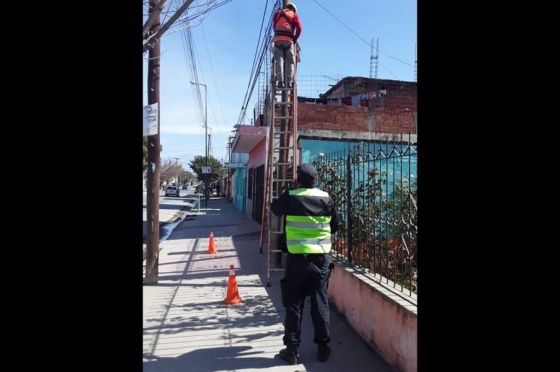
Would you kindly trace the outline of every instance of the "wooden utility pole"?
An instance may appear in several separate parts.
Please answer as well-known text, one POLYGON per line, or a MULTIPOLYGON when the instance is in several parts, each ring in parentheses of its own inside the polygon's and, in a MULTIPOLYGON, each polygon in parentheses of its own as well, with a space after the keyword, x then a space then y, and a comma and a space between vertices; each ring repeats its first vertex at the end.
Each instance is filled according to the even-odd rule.
MULTIPOLYGON (((145 284, 153 285, 158 283, 159 247, 159 195, 160 187, 159 183, 160 177, 160 116, 161 108, 159 104, 160 100, 160 39, 156 37, 153 41, 153 47, 149 50, 148 73, 148 105, 158 103, 157 133, 148 137, 148 175, 147 179, 148 183, 147 198, 147 251, 145 284)), ((161 28, 159 11, 155 16, 151 17, 153 21, 150 30, 150 35, 157 34, 161 28)), ((150 14, 157 11, 160 7, 161 0, 150 0, 150 14)))
POLYGON ((154 2, 155 1, 150 0, 150 6, 153 3, 159 4, 157 8, 150 7, 150 14, 149 19, 147 23, 149 26, 149 22, 155 24, 157 23, 158 27, 157 31, 149 34, 154 36, 148 38, 150 39, 143 46, 143 52, 155 46, 156 40, 158 44, 161 37, 187 9, 194 0, 186 0, 176 12, 169 19, 163 26, 160 26, 159 14, 157 14, 157 21, 154 16, 153 18, 151 13, 154 9, 158 9, 163 8, 163 5, 159 6, 162 0, 154 2))

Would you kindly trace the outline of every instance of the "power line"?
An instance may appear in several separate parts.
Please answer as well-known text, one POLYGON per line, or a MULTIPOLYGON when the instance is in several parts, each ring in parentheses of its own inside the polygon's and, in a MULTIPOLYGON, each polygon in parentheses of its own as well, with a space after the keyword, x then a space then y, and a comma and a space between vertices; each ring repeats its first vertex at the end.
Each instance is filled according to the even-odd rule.
MULTIPOLYGON (((232 1, 233 0, 225 0, 220 3, 214 5, 202 11, 200 11, 191 15, 186 15, 177 19, 183 21, 189 21, 185 26, 184 23, 178 23, 171 26, 168 31, 162 37, 170 35, 174 33, 178 32, 187 27, 195 28, 202 24, 205 18, 203 16, 210 12, 210 11, 220 7, 232 1), (196 24, 190 23, 195 20, 199 22, 196 24)), ((192 6, 188 8, 190 9, 198 7, 202 7, 204 5, 199 5, 197 6, 192 6)))
MULTIPOLYGON (((259 46, 261 43, 261 37, 263 33, 263 28, 265 19, 266 11, 268 7, 269 0, 266 1, 266 2, 261 21, 261 25, 258 39, 257 40, 257 45, 255 51, 254 59, 247 88, 241 109, 240 115, 237 122, 239 124, 242 120, 245 115, 246 107, 250 98, 250 93, 249 93, 251 82, 254 77, 255 67, 257 63, 257 56, 259 53, 259 46)), ((279 3, 277 1, 275 5, 279 3)))
POLYGON ((413 66, 412 64, 402 60, 396 57, 394 57, 380 50, 378 51, 385 55, 393 59, 398 61, 411 67, 413 66))
POLYGON ((160 39, 161 37, 173 24, 189 6, 193 0, 186 0, 181 6, 169 20, 161 26, 161 28, 155 33, 151 35, 146 39, 144 41, 143 50, 144 52, 152 48, 157 39, 160 39))
MULTIPOLYGON (((237 122, 241 123, 246 115, 246 111, 256 83, 258 79, 264 58, 268 49, 271 37, 272 25, 272 19, 274 14, 274 10, 279 6, 279 0, 277 0, 272 8, 272 10, 268 22, 266 30, 264 33, 265 36, 262 38, 262 43, 260 53, 260 57, 255 59, 253 63, 253 67, 249 81, 247 91, 241 109, 240 115, 237 122)), ((264 24, 264 19, 268 5, 268 0, 267 0, 261 24, 261 31, 259 34, 259 38, 263 34, 262 29, 264 24)), ((260 40, 258 40, 256 54, 257 56, 259 49, 260 40)))
MULTIPOLYGON (((205 32, 204 26, 202 24, 202 30, 206 48, 207 53, 210 67, 215 87, 217 97, 218 97, 220 111, 221 111, 223 123, 223 129, 226 130, 227 128, 227 123, 226 121, 220 94, 218 87, 218 86, 214 72, 212 61, 205 32)), ((212 110, 214 115, 215 115, 214 111, 212 110)), ((216 122, 219 123, 218 119, 216 122)))
POLYGON ((169 4, 162 4, 163 6, 167 5, 167 11, 161 13, 165 15, 164 16, 163 21, 162 19, 161 24, 164 24, 167 19, 169 15, 171 6, 174 1, 171 1, 163 0, 169 4))
MULTIPOLYGON (((195 93, 193 96, 196 96, 198 100, 200 117, 202 117, 205 124, 206 132, 211 128, 208 124, 208 106, 211 112, 215 119, 216 117, 214 107, 211 100, 207 97, 208 91, 208 85, 205 86, 206 104, 204 111, 203 111, 202 100, 200 90, 200 84, 190 84, 193 85, 197 85, 192 87, 195 93), (205 112, 204 116, 202 112, 205 112)), ((197 82, 201 81, 198 75, 198 72, 196 67, 197 63, 200 65, 199 55, 197 54, 194 42, 192 35, 191 28, 187 28, 184 33, 188 36, 188 44, 191 57, 191 69, 193 80, 197 82)), ((206 134, 204 134, 205 140, 206 142, 212 144, 207 140, 212 137, 210 137, 206 134)), ((207 146, 208 155, 211 155, 211 147, 207 146)), ((202 81, 207 81, 203 73, 201 73, 202 81)), ((211 65, 211 58, 208 52, 209 61, 211 65)), ((213 74, 213 67, 210 68, 213 74)))
MULTIPOLYGON (((196 69, 196 60, 194 55, 195 53, 193 49, 191 30, 190 28, 186 28, 181 34, 183 40, 183 44, 185 56, 186 61, 190 70, 190 75, 193 80, 198 81, 198 75, 196 69)), ((190 83, 193 94, 193 97, 195 97, 198 104, 199 108, 198 112, 200 121, 204 122, 203 114, 202 99, 200 92, 200 87, 197 85, 193 87, 190 83)), ((200 133, 202 134, 202 131, 200 127, 198 127, 200 133)))
POLYGON ((162 2, 158 3, 157 4, 157 8, 151 9, 154 8, 150 5, 148 5, 149 15, 148 13, 148 18, 144 24, 143 27, 143 38, 149 37, 148 36, 149 30, 151 29, 154 24, 156 20, 160 21, 160 16, 161 12, 165 6, 167 1, 168 0, 163 0, 162 2))
POLYGON ((394 75, 392 76, 396 78, 394 79, 400 80, 398 76, 397 76, 385 66, 380 62, 378 63, 392 75, 394 75))
POLYGON ((337 20, 345 27, 359 38, 367 45, 369 46, 370 44, 362 37, 354 31, 349 27, 342 21, 316 0, 313 0, 314 2, 322 8, 333 17, 337 20))
MULTIPOLYGON (((335 15, 332 13, 326 8, 316 0, 312 0, 329 14, 342 24, 342 25, 350 31, 355 35, 367 45, 370 46, 370 43, 369 43, 361 36, 354 31, 335 15)), ((378 51, 389 57, 395 60, 405 64, 412 67, 412 64, 411 64, 396 57, 394 57, 380 50, 378 51)))

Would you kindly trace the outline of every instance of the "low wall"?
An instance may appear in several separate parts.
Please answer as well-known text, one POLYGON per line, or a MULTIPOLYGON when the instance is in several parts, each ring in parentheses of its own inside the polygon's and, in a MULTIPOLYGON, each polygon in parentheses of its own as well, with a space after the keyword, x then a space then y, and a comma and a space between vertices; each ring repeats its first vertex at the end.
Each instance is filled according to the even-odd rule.
POLYGON ((345 316, 347 321, 356 332, 396 371, 403 372, 417 372, 417 307, 381 285, 366 277, 362 274, 342 263, 338 262, 333 270, 329 284, 329 294, 330 300, 339 312, 345 316))

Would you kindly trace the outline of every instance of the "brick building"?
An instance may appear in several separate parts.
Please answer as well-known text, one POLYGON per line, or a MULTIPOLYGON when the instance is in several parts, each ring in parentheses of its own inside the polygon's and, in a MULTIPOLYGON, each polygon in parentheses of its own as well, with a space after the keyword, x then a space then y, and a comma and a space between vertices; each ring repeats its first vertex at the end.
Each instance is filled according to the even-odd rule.
MULTIPOLYGON (((297 113, 298 141, 300 152, 300 161, 307 162, 321 152, 326 153, 346 149, 361 141, 380 142, 397 140, 403 135, 416 142, 417 116, 417 103, 416 82, 412 82, 356 77, 345 77, 318 98, 298 97, 297 113)), ((225 167, 236 168, 231 182, 237 185, 237 192, 231 196, 236 205, 243 206, 240 210, 260 222, 262 215, 261 211, 267 146, 268 126, 267 103, 265 102, 264 112, 258 116, 254 126, 238 125, 232 142, 231 151, 235 154, 248 154, 248 160, 242 164, 237 162, 225 167)))
POLYGON ((417 101, 417 83, 393 80, 373 79, 358 77, 345 77, 320 97, 323 101, 332 102, 334 98, 342 99, 346 97, 352 97, 363 96, 359 105, 337 105, 300 102, 298 113, 298 124, 299 128, 374 132, 383 133, 416 133, 417 101))

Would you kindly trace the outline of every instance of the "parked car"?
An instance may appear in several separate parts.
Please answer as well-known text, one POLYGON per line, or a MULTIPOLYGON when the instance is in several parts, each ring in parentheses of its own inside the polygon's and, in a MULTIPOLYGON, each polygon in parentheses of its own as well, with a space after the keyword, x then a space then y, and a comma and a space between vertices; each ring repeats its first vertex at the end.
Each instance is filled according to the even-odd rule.
POLYGON ((165 191, 165 196, 175 196, 179 197, 180 195, 180 190, 175 186, 168 186, 165 191))
POLYGON ((183 190, 188 190, 188 184, 184 184, 182 187, 183 190))

